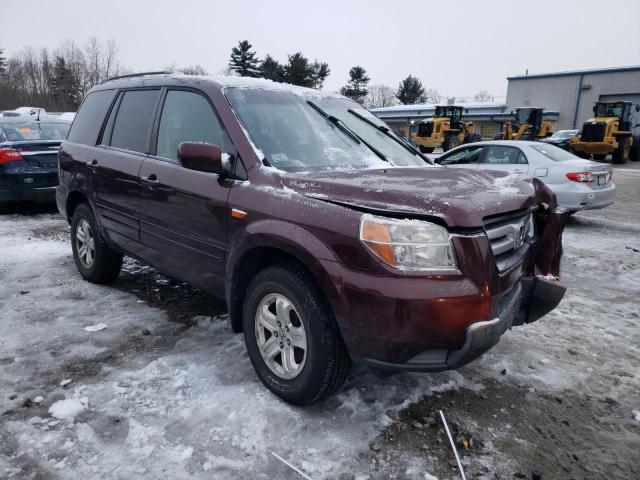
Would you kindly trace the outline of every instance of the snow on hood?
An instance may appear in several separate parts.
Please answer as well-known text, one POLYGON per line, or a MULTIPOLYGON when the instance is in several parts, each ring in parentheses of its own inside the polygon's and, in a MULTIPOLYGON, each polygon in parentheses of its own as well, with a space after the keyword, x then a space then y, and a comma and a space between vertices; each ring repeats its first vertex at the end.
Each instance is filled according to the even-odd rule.
POLYGON ((483 225, 483 217, 535 206, 535 190, 530 180, 497 172, 439 168, 418 168, 351 170, 280 174, 283 186, 310 197, 383 213, 396 214, 405 214, 418 217, 438 217, 450 227, 479 227, 483 225))

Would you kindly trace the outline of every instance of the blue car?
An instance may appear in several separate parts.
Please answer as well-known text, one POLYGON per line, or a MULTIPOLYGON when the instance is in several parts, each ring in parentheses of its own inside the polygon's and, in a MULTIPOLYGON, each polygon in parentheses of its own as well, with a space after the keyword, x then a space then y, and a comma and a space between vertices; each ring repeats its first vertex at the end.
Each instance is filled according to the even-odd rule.
POLYGON ((30 118, 20 117, 0 117, 0 204, 11 202, 55 202, 55 189, 58 183, 58 165, 57 154, 61 141, 65 138, 70 127, 70 122, 54 119, 38 121, 30 118))

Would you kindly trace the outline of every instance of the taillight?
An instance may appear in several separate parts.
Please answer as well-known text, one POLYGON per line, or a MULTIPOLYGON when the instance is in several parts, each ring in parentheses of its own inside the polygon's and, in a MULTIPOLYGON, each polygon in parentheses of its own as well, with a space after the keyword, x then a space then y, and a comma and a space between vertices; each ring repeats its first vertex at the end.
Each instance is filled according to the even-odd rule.
POLYGON ((575 172, 571 173, 567 173, 566 176, 569 180, 577 182, 593 182, 593 176, 591 172, 575 172))
POLYGON ((20 151, 12 149, 0 149, 0 164, 8 163, 10 162, 23 160, 23 158, 20 151))

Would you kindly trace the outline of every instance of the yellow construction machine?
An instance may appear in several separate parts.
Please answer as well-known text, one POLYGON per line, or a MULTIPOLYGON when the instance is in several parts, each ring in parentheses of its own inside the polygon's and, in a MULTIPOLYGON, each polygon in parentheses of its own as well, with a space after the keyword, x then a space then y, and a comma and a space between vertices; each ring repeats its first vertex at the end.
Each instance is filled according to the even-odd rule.
POLYGON ((552 135, 552 126, 550 122, 543 119, 543 113, 544 109, 540 108, 526 107, 518 108, 512 113, 515 117, 515 123, 507 122, 501 139, 506 140, 538 140, 552 135))
MULTIPOLYGON (((598 101, 593 108, 594 117, 587 120, 584 124, 580 135, 571 139, 570 144, 570 149, 580 156, 587 158, 592 156, 596 159, 603 160, 608 154, 612 154, 612 162, 618 164, 626 163, 628 159, 640 161, 640 136, 634 136, 631 132, 640 125, 632 125, 631 115, 632 103, 627 101, 608 102, 598 101)), ((640 110, 640 105, 635 105, 636 112, 640 110)))
POLYGON ((445 152, 462 144, 476 142, 481 140, 480 135, 475 132, 473 122, 465 122, 462 120, 463 112, 463 107, 451 105, 437 106, 434 117, 425 120, 419 123, 417 128, 417 132, 411 134, 411 139, 419 148, 422 153, 432 153, 435 148, 441 147, 445 152))

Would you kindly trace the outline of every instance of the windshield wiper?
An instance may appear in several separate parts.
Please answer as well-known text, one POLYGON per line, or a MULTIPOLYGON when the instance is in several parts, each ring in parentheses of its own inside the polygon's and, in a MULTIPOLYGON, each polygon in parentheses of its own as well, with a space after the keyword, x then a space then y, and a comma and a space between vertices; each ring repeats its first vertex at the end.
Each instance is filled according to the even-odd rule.
POLYGON ((355 116, 364 122, 368 124, 374 128, 382 132, 387 136, 400 145, 409 151, 413 154, 418 156, 428 163, 433 164, 433 162, 427 157, 426 157, 408 142, 406 140, 396 136, 390 132, 390 128, 382 125, 379 125, 352 109, 348 109, 348 112, 355 116))
POLYGON ((362 143, 370 149, 377 156, 384 161, 389 162, 385 155, 376 148, 366 141, 347 126, 341 119, 329 114, 311 100, 307 100, 307 103, 315 110, 326 119, 337 127, 347 135, 359 144, 362 143))

